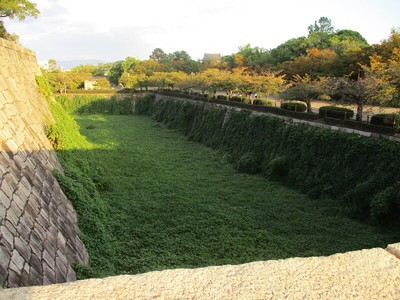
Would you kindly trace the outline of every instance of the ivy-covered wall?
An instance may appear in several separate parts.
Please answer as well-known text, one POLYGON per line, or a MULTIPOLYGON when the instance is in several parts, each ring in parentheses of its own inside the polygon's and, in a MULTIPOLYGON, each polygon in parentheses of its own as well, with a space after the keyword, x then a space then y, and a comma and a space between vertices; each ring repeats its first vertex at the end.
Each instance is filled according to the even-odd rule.
POLYGON ((381 140, 319 128, 305 124, 288 124, 281 119, 269 116, 255 114, 245 110, 241 110, 180 99, 164 99, 150 95, 136 99, 136 112, 150 116, 160 122, 164 122, 168 127, 179 130, 191 140, 202 143, 222 152, 239 172, 260 173, 269 179, 279 181, 286 185, 300 190, 315 198, 328 197, 341 200, 344 206, 356 217, 384 225, 398 226, 400 214, 400 144, 396 142, 381 140))

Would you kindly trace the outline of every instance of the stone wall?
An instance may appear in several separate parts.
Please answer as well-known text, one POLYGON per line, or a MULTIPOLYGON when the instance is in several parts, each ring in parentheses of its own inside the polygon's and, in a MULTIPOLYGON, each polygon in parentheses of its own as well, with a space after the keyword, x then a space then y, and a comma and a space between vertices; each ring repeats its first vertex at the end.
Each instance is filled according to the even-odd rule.
POLYGON ((38 93, 34 75, 40 75, 40 70, 34 53, 16 44, 0 39, 0 287, 13 287, 57 283, 75 280, 76 276, 71 266, 75 262, 87 265, 88 259, 86 249, 78 236, 77 217, 70 202, 63 193, 52 173, 53 169, 63 171, 52 148, 44 133, 44 124, 53 121, 46 99, 38 93))
MULTIPOLYGON (((291 117, 280 115, 275 114, 267 112, 252 111, 252 114, 257 115, 266 115, 282 119, 284 119, 286 124, 295 124, 293 125, 302 124, 307 124, 311 126, 352 134, 357 134, 362 136, 374 138, 379 139, 385 139, 397 142, 400 142, 400 134, 388 135, 365 131, 349 128, 338 126, 331 125, 313 121, 298 119, 291 117)), ((171 96, 160 94, 156 94, 156 100, 165 99, 187 101, 195 103, 199 103, 199 101, 185 98, 184 97, 180 98, 175 96, 171 96)), ((206 106, 221 107, 225 108, 229 110, 242 110, 242 108, 232 106, 228 106, 223 104, 219 104, 208 102, 206 102, 206 106)))

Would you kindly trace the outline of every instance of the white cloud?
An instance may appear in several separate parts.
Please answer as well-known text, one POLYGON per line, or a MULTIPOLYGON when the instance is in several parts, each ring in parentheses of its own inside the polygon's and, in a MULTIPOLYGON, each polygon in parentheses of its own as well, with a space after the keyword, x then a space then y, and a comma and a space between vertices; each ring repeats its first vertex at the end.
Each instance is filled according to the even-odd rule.
POLYGON ((307 35, 307 26, 322 16, 329 17, 337 29, 350 29, 358 31, 371 43, 376 43, 389 36, 391 28, 400 25, 396 14, 400 9, 400 2, 393 0, 382 0, 378 2, 371 0, 347 0, 325 1, 309 0, 297 1, 223 0, 171 0, 167 1, 155 0, 116 0, 112 1, 96 0, 35 0, 41 13, 37 20, 30 19, 23 22, 13 21, 6 21, 6 26, 10 31, 19 34, 22 43, 35 51, 40 61, 54 58, 58 60, 87 58, 108 61, 123 59, 129 55, 145 60, 157 46, 167 52, 185 50, 195 59, 203 57, 204 52, 219 52, 223 54, 230 54, 236 52, 239 46, 249 43, 253 46, 272 48, 291 38, 307 35))

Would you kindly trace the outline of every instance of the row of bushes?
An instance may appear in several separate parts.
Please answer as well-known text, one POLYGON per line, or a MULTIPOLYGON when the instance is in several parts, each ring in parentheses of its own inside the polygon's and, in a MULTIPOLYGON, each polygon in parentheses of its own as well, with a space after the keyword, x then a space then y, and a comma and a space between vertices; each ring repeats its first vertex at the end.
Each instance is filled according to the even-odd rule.
MULTIPOLYGON (((280 109, 276 107, 269 106, 268 102, 262 104, 264 105, 256 106, 249 105, 241 101, 237 102, 218 99, 212 99, 208 102, 216 103, 247 109, 264 112, 306 120, 316 120, 321 119, 327 123, 342 126, 344 126, 359 130, 365 130, 382 134, 394 134, 400 127, 400 116, 397 114, 384 114, 374 115, 377 117, 371 119, 371 123, 362 122, 351 120, 354 115, 354 111, 350 109, 336 106, 325 106, 320 108, 319 114, 309 113, 304 113, 307 108, 304 102, 283 102, 280 109), (380 119, 384 119, 380 123, 380 119)), ((184 98, 199 101, 207 101, 207 97, 200 97, 197 95, 192 94, 192 95, 169 91, 157 91, 158 94, 184 98)))
POLYGON ((289 117, 302 119, 309 120, 317 120, 319 115, 312 113, 296 112, 294 111, 281 109, 277 107, 270 106, 264 105, 253 105, 246 103, 232 101, 213 99, 209 100, 205 98, 201 98, 197 96, 179 93, 173 92, 157 91, 157 94, 180 98, 202 102, 213 103, 225 105, 238 108, 249 110, 275 114, 289 117))
POLYGON ((285 125, 284 121, 278 118, 266 116, 254 116, 249 111, 228 110, 222 107, 210 107, 200 102, 180 101, 168 99, 156 101, 154 95, 148 95, 136 100, 136 113, 148 115, 172 128, 179 130, 191 140, 202 143, 215 149, 222 151, 238 171, 250 173, 260 172, 265 176, 301 190, 314 198, 328 197, 340 199, 351 212, 360 218, 367 218, 383 224, 399 224, 400 210, 400 167, 400 145, 391 141, 370 139, 356 135, 342 133, 305 125, 285 125))

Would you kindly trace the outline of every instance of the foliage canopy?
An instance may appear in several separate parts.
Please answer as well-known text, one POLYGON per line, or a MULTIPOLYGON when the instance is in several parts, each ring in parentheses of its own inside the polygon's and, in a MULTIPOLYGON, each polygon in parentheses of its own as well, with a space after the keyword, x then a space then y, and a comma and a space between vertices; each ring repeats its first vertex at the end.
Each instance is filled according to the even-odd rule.
POLYGON ((8 17, 11 19, 16 18, 20 20, 24 20, 28 16, 36 18, 39 14, 40 13, 35 3, 25 0, 2 0, 0 3, 0 17, 8 17))

